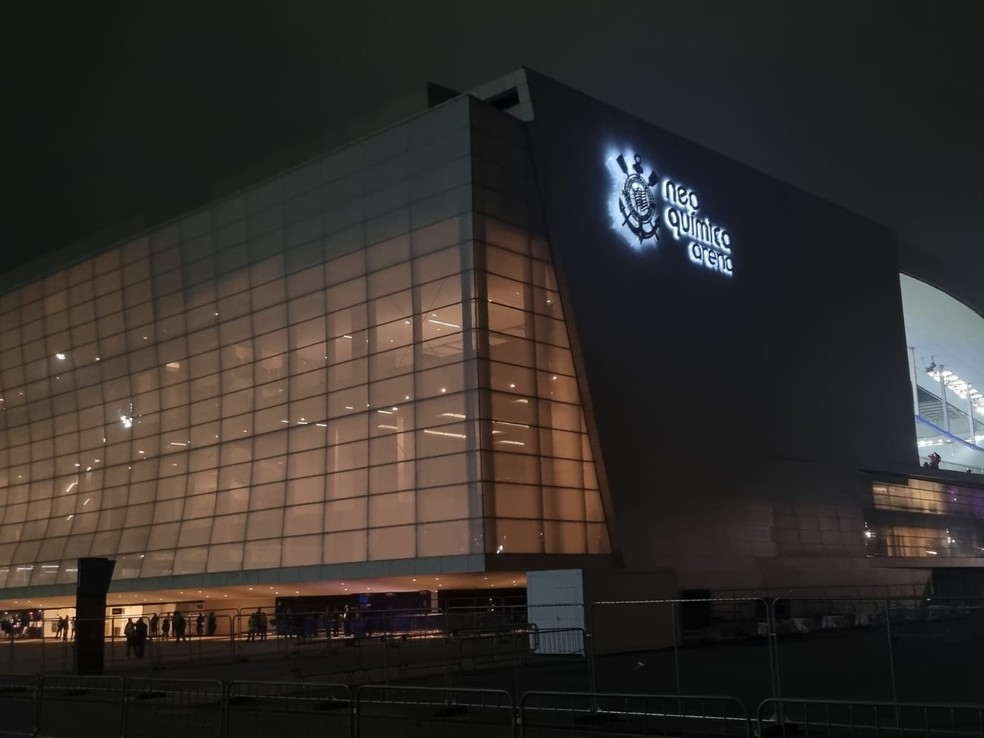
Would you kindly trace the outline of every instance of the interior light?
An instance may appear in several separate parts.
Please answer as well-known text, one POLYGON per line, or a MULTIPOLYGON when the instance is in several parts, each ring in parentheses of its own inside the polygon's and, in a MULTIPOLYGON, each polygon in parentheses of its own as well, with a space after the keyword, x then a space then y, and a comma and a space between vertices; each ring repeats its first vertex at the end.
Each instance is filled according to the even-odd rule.
POLYGON ((466 434, 448 432, 440 431, 429 429, 424 429, 422 433, 433 435, 463 439, 467 438, 466 434))
POLYGON ((66 358, 66 354, 60 352, 55 354, 55 358, 59 360, 65 360, 66 358))

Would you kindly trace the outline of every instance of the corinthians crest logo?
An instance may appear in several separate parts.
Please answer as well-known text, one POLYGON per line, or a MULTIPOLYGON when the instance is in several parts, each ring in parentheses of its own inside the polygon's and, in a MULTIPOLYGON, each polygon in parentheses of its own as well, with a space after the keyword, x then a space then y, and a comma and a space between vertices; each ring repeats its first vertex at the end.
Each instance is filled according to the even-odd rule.
POLYGON ((641 243, 650 238, 658 241, 660 217, 653 188, 660 182, 655 171, 651 170, 648 177, 643 177, 644 169, 640 156, 636 154, 630 169, 623 155, 619 154, 616 161, 625 177, 618 194, 618 207, 623 220, 622 225, 628 228, 641 243))

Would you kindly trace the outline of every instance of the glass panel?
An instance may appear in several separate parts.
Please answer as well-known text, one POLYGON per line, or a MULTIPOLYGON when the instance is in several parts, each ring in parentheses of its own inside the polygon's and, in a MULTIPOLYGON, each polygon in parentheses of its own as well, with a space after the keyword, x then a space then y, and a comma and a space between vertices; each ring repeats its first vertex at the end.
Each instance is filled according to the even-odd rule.
POLYGON ((323 535, 309 535, 300 537, 285 538, 283 542, 283 566, 300 566, 313 565, 322 563, 323 535))
POLYGON ((545 546, 546 551, 550 553, 559 553, 574 554, 586 552, 586 530, 583 523, 575 523, 548 521, 544 522, 545 546))
POLYGON ((249 542, 244 548, 243 563, 243 569, 273 568, 280 566, 281 548, 281 538, 249 542))
POLYGON ((576 489, 571 489, 543 487, 543 518, 550 519, 576 521, 583 521, 585 517, 584 491, 576 489))
POLYGON ((517 520, 500 518, 495 521, 495 539, 492 550, 502 553, 543 553, 543 522, 536 520, 517 520))
POLYGON ((367 528, 367 500, 362 497, 330 501, 325 504, 324 531, 362 530, 367 528))
POLYGON ((478 499, 479 493, 477 489, 472 489, 467 486, 462 485, 450 487, 423 489, 416 493, 418 521, 425 522, 443 520, 453 520, 467 518, 470 514, 470 503, 473 498, 478 499))
POLYGON ((377 529, 369 529, 369 560, 379 560, 409 558, 414 557, 416 552, 416 527, 411 525, 397 527, 377 529))
POLYGON ((541 496, 539 488, 527 485, 516 485, 497 483, 494 488, 495 500, 495 511, 497 516, 512 518, 542 518, 541 496))
POLYGON ((344 532, 325 534, 324 539, 324 557, 325 563, 339 563, 357 561, 365 561, 367 556, 367 533, 364 529, 344 532))
POLYGON ((291 536, 322 532, 324 515, 324 503, 319 503, 290 507, 285 510, 284 521, 284 536, 291 536))
POLYGON ((428 523, 417 527, 417 556, 421 557, 465 554, 469 553, 470 526, 468 521, 452 521, 454 522, 428 523))
POLYGON ((246 535, 246 540, 258 540, 282 535, 283 515, 283 509, 270 509, 250 513, 247 520, 246 535))
POLYGON ((390 494, 372 496, 369 500, 368 514, 370 527, 376 528, 385 526, 406 524, 415 522, 415 494, 409 491, 390 494))

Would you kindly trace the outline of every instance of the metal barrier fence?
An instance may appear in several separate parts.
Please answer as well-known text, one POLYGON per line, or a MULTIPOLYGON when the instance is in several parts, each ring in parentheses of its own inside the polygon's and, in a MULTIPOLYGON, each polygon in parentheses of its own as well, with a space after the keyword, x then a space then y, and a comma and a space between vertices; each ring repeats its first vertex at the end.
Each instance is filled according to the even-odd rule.
POLYGON ((50 675, 41 677, 38 682, 37 709, 34 734, 44 736, 57 736, 61 738, 89 738, 93 733, 93 726, 98 726, 100 734, 107 736, 122 735, 126 705, 124 680, 117 676, 71 676, 50 675))
POLYGON ((516 735, 515 706, 511 695, 503 690, 455 689, 420 687, 400 687, 377 685, 365 685, 356 690, 353 705, 353 738, 382 735, 458 737, 466 734, 471 738, 486 738, 511 737, 516 735))
POLYGON ((587 607, 589 692, 665 694, 719 694, 728 692, 735 674, 712 663, 726 645, 751 643, 753 648, 745 648, 742 654, 741 681, 760 697, 777 695, 778 676, 775 649, 773 612, 769 601, 761 598, 713 599, 709 598, 596 602, 587 607), (624 667, 599 672, 598 663, 603 656, 610 663, 626 662, 624 667))
POLYGON ((351 728, 351 694, 348 686, 328 683, 292 683, 235 681, 229 683, 226 692, 226 735, 230 737, 257 735, 275 736, 286 735, 328 736, 333 735, 349 735, 351 728))
POLYGON ((984 738, 984 705, 803 699, 767 699, 759 703, 751 719, 742 701, 734 696, 527 691, 517 701, 506 690, 376 685, 364 685, 352 693, 346 685, 328 683, 266 682, 190 680, 54 677, 0 679, 0 735, 63 738, 248 738, 272 735, 368 736, 383 735, 445 737, 577 738, 588 735, 729 738, 820 735, 826 738, 984 738))
POLYGON ((144 738, 222 738, 225 712, 224 687, 221 681, 205 680, 132 679, 127 682, 123 715, 123 736, 138 736, 144 738))
POLYGON ((548 692, 526 692, 520 700, 519 724, 523 738, 538 738, 542 736, 563 736, 569 738, 607 733, 622 736, 702 736, 750 738, 751 734, 748 712, 743 704, 734 697, 679 695, 648 695, 548 692))
MULTIPOLYGON (((474 686, 469 674, 490 667, 569 662, 565 687, 615 693, 726 693, 739 683, 746 701, 792 694, 808 694, 828 699, 862 698, 887 701, 975 701, 978 697, 972 676, 984 658, 984 599, 898 598, 735 598, 611 602, 522 606, 496 603, 439 610, 318 611, 264 615, 266 631, 249 625, 256 612, 230 610, 205 617, 203 635, 197 634, 198 613, 187 613, 184 639, 174 638, 173 611, 157 613, 157 638, 150 629, 140 657, 124 634, 126 617, 106 618, 104 662, 107 673, 135 674, 207 662, 270 661, 270 674, 355 683, 388 681, 443 673, 445 687, 474 686), (817 678, 824 673, 841 673, 837 680, 817 678), (168 638, 163 635, 163 622, 169 621, 168 638)), ((0 643, 0 674, 70 673, 76 669, 73 634, 52 619, 5 633, 0 643)), ((545 689, 553 685, 531 681, 525 689, 545 689)), ((523 680, 516 676, 509 687, 518 693, 523 680)))
POLYGON ((867 702, 779 699, 764 700, 758 707, 756 717, 758 736, 775 735, 783 736, 820 734, 828 738, 869 738, 891 736, 919 736, 923 738, 957 738, 984 737, 984 705, 926 704, 887 702, 867 702))
POLYGON ((0 723, 0 736, 33 736, 35 732, 38 709, 38 699, 37 678, 26 676, 5 676, 0 678, 0 715, 2 719, 0 723))
POLYGON ((778 599, 772 602, 773 641, 779 681, 771 696, 808 694, 828 699, 862 698, 887 702, 973 702, 980 698, 975 678, 984 655, 980 634, 984 627, 984 601, 969 599, 918 598, 872 599, 778 599), (816 680, 817 673, 839 673, 837 680, 816 680))

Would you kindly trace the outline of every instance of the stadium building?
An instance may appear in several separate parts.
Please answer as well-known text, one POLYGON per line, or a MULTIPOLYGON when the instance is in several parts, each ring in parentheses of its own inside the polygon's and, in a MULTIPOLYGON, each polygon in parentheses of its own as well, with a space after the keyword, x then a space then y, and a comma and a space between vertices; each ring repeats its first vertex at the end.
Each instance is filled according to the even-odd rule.
POLYGON ((520 71, 464 96, 431 88, 431 106, 394 125, 141 232, 88 244, 2 275, 0 286, 0 583, 3 606, 62 607, 73 601, 79 557, 115 559, 112 601, 249 603, 287 597, 414 596, 427 601, 523 590, 531 570, 670 571, 679 593, 832 587, 973 590, 984 540, 983 441, 984 325, 972 282, 897 241, 891 230, 528 71, 520 71), (941 454, 939 469, 921 466, 933 450, 941 454))

